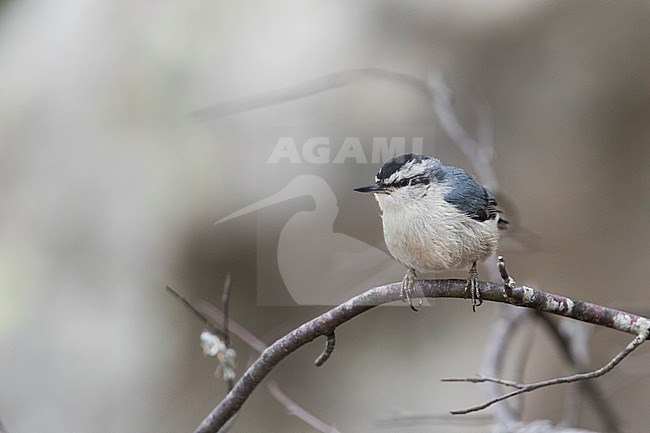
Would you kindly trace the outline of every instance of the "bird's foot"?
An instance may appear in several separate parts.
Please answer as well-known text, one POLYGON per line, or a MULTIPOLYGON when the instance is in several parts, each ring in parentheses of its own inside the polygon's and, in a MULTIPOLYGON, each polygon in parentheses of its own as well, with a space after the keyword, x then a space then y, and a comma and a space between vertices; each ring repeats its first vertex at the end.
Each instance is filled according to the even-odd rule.
POLYGON ((418 312, 423 303, 423 299, 418 297, 417 306, 414 302, 413 286, 416 275, 415 270, 411 268, 407 272, 402 282, 401 295, 403 302, 409 302, 410 306, 412 310, 418 312))
POLYGON ((480 306, 483 302, 480 291, 478 285, 478 274, 476 266, 476 262, 474 262, 470 270, 465 290, 465 297, 471 297, 472 304, 472 308, 473 312, 476 312, 476 308, 480 306))

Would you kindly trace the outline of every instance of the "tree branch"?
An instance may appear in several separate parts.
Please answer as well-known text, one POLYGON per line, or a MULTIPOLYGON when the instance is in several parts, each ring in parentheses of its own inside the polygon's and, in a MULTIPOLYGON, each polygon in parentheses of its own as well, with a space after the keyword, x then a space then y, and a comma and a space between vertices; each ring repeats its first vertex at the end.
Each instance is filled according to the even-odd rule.
MULTIPOLYGON (((210 414, 200 424, 194 433, 213 433, 218 431, 241 407, 262 379, 283 359, 289 354, 320 336, 327 336, 342 324, 378 305, 401 300, 401 283, 392 283, 387 285, 376 287, 345 302, 306 323, 284 336, 268 347, 243 375, 228 394, 210 414)), ((520 285, 510 288, 507 297, 502 284, 490 282, 479 282, 479 287, 484 301, 500 302, 535 309, 636 335, 634 342, 629 346, 637 345, 645 339, 650 325, 650 320, 643 317, 590 303, 540 291, 529 287, 520 285)), ((465 280, 416 280, 414 288, 430 298, 465 298, 465 280)), ((616 357, 617 363, 628 353, 616 357)))

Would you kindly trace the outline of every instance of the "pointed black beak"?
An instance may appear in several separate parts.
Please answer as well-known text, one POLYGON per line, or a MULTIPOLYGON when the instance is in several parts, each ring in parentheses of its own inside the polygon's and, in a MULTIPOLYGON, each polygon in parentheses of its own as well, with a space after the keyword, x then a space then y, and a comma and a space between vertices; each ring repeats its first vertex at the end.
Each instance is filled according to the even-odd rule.
POLYGON ((376 183, 367 186, 356 188, 354 188, 354 192, 355 191, 363 193, 386 193, 387 191, 385 187, 376 183))

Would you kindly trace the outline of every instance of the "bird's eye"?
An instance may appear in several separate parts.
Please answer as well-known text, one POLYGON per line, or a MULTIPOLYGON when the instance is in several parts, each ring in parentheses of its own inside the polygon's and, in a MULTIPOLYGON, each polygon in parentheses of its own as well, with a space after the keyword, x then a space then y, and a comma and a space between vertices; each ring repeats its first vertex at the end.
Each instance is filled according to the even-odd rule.
POLYGON ((394 184, 398 187, 403 187, 408 185, 409 183, 409 179, 403 179, 398 182, 397 182, 394 184))

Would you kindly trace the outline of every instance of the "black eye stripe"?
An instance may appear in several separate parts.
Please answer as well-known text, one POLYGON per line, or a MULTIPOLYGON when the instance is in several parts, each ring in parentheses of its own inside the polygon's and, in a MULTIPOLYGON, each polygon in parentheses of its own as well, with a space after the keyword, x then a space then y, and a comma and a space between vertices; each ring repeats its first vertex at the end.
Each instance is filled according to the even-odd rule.
POLYGON ((430 177, 427 175, 422 175, 411 178, 402 179, 398 181, 394 181, 388 185, 397 188, 404 187, 408 185, 413 185, 411 186, 420 185, 428 185, 430 182, 430 177))

